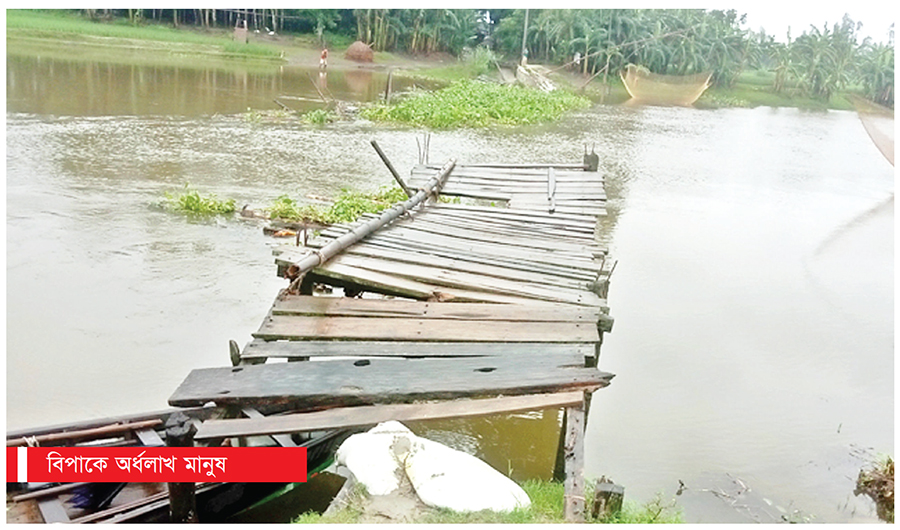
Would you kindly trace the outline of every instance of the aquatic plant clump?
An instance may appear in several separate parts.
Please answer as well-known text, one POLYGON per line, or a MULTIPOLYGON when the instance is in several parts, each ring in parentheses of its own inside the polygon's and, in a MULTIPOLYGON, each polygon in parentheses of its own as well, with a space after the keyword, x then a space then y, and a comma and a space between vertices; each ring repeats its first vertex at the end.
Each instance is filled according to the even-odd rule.
POLYGON ((415 93, 393 105, 369 107, 361 112, 364 118, 374 121, 386 121, 433 128, 466 127, 484 127, 494 125, 523 125, 557 120, 566 112, 576 109, 589 107, 591 103, 588 99, 559 89, 549 93, 516 86, 509 86, 465 80, 457 82, 439 91, 415 93))
POLYGON ((879 518, 886 522, 894 523, 894 462, 891 456, 875 464, 869 469, 861 470, 857 479, 857 485, 854 494, 859 495, 864 494, 870 497, 876 504, 876 510, 879 518))
POLYGON ((383 188, 377 192, 371 193, 366 193, 344 189, 333 203, 328 207, 316 205, 299 205, 287 195, 279 196, 269 210, 269 217, 289 221, 314 222, 322 224, 344 223, 353 222, 365 213, 379 213, 408 198, 404 192, 398 187, 383 188))
POLYGON ((185 184, 183 193, 176 195, 169 192, 165 193, 164 207, 171 210, 199 214, 226 214, 235 212, 236 208, 234 199, 220 200, 216 198, 213 194, 206 196, 201 196, 198 191, 190 188, 188 184, 185 184))

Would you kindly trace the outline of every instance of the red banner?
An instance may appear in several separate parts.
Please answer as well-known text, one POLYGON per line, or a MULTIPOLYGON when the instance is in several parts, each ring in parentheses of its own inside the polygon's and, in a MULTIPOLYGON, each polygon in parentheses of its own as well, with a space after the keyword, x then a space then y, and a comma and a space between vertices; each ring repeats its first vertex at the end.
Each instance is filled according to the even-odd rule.
POLYGON ((74 448, 54 447, 31 447, 27 448, 7 448, 7 482, 305 482, 307 477, 307 461, 306 448, 238 447, 209 448, 205 447, 189 448, 148 447, 122 448, 78 447, 74 448))

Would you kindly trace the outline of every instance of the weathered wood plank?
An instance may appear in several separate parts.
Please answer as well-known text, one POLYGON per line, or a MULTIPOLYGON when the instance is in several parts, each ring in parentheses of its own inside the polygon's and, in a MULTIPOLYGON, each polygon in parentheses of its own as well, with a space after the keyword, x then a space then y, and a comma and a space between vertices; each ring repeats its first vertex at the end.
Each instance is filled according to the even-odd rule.
MULTIPOLYGON (((384 249, 407 254, 411 253, 469 262, 477 264, 491 264, 509 269, 542 274, 582 282, 594 282, 597 278, 599 271, 567 267, 560 265, 524 259, 517 259, 504 256, 494 256, 483 253, 467 253, 444 247, 436 246, 431 246, 426 243, 409 242, 389 237, 373 237, 364 242, 354 246, 349 252, 365 255, 368 249, 384 249)), ((300 247, 290 247, 276 256, 276 263, 282 266, 288 266, 309 250, 300 247)), ((323 243, 317 238, 309 242, 309 248, 316 248, 323 243)))
MULTIPOLYGON (((557 238, 545 238, 526 229, 517 231, 501 229, 477 222, 459 223, 442 223, 438 220, 432 220, 426 214, 413 220, 404 220, 391 227, 393 231, 400 227, 408 229, 437 234, 451 235, 458 238, 469 239, 486 242, 496 242, 506 245, 514 245, 519 247, 534 248, 556 252, 590 255, 592 249, 590 244, 568 241, 557 238)), ((546 198, 541 206, 546 207, 546 198)))
POLYGON ((457 204, 445 204, 438 203, 427 205, 426 211, 435 210, 451 210, 475 212, 478 216, 487 215, 500 216, 510 218, 517 218, 527 221, 532 218, 537 222, 549 223, 570 226, 575 226, 580 225, 592 229, 596 226, 597 220, 593 216, 582 214, 548 214, 544 212, 536 212, 527 214, 506 208, 496 208, 457 204))
POLYGON ((594 228, 584 228, 574 229, 568 226, 564 226, 495 217, 479 216, 472 213, 448 212, 437 210, 431 210, 416 217, 416 222, 426 221, 434 223, 445 223, 451 226, 466 227, 464 226, 489 227, 497 229, 499 233, 508 232, 520 236, 527 234, 544 239, 573 239, 570 243, 583 245, 587 244, 600 245, 594 241, 594 228))
MULTIPOLYGON (((519 270, 496 265, 475 263, 469 260, 446 258, 425 253, 386 249, 371 245, 357 245, 345 251, 345 255, 376 259, 399 263, 437 268, 453 271, 478 274, 487 278, 493 278, 544 285, 568 289, 585 289, 588 282, 571 279, 559 276, 519 270)), ((391 268, 391 273, 397 272, 391 268)))
MULTIPOLYGON (((383 230, 381 235, 386 234, 407 239, 432 241, 436 244, 457 245, 471 245, 480 246, 489 245, 497 247, 492 249, 495 253, 501 253, 507 249, 517 249, 522 252, 538 251, 546 254, 557 255, 567 258, 572 257, 578 259, 590 259, 590 251, 582 245, 570 244, 544 239, 537 239, 504 235, 498 235, 484 231, 456 229, 450 226, 441 227, 429 222, 425 219, 416 219, 415 222, 398 222, 383 230)), ((342 227, 334 226, 322 232, 323 236, 332 237, 342 232, 342 227)))
POLYGON ((350 405, 412 402, 418 400, 439 400, 472 397, 545 393, 606 386, 613 376, 585 366, 582 356, 562 355, 551 357, 539 354, 503 357, 405 360, 396 359, 340 360, 317 362, 283 363, 193 370, 168 400, 172 406, 189 406, 215 402, 219 405, 255 406, 277 404, 294 407, 299 411, 350 405))
POLYGON ((434 298, 464 302, 483 302, 521 304, 525 299, 521 297, 453 288, 433 283, 412 280, 366 269, 337 263, 330 263, 327 268, 316 268, 313 272, 318 276, 361 286, 367 290, 377 293, 423 300, 434 298))
POLYGON ((566 431, 565 446, 565 468, 566 476, 564 484, 564 518, 570 522, 583 522, 585 505, 584 480, 584 446, 585 424, 585 410, 583 402, 575 406, 568 407, 566 411, 567 421, 565 427, 566 431))
POLYGON ((335 258, 324 266, 314 270, 321 274, 341 266, 348 266, 360 269, 367 269, 374 272, 389 271, 391 277, 423 281, 436 285, 456 289, 500 295, 512 295, 524 298, 560 303, 598 306, 602 304, 600 297, 588 290, 587 284, 584 289, 545 286, 496 278, 492 278, 477 274, 383 260, 350 254, 344 254, 335 258))
POLYGON ((434 303, 397 299, 361 299, 338 297, 287 295, 283 293, 276 301, 272 309, 272 315, 308 315, 395 318, 417 318, 463 320, 517 321, 538 322, 570 322, 587 323, 596 322, 601 312, 599 308, 593 308, 564 305, 533 306, 527 305, 452 303, 454 302, 434 303))
POLYGON ((480 320, 442 320, 407 318, 386 318, 270 315, 266 318, 258 331, 252 334, 255 338, 270 340, 303 340, 307 339, 336 340, 384 340, 490 342, 595 342, 600 340, 596 323, 484 321, 480 320))
MULTIPOLYGON (((576 256, 570 253, 552 251, 536 248, 525 248, 514 245, 505 245, 501 243, 480 241, 458 238, 452 235, 434 234, 425 234, 418 231, 392 227, 375 236, 371 236, 371 241, 382 241, 387 237, 399 242, 409 242, 451 249, 457 252, 464 253, 470 252, 490 256, 504 256, 520 260, 525 260, 590 271, 596 273, 600 264, 586 256, 576 256)), ((323 239, 342 233, 344 228, 335 226, 323 233, 323 239)))
MULTIPOLYGON (((298 447, 298 445, 294 442, 289 434, 274 434, 270 437, 281 447, 298 447)), ((267 418, 254 408, 248 407, 242 408, 242 412, 249 420, 263 420, 267 418)), ((196 434, 193 439, 197 439, 196 434)))
POLYGON ((386 405, 373 405, 325 410, 316 412, 274 416, 253 420, 245 419, 213 420, 203 423, 194 439, 211 439, 244 436, 254 436, 366 426, 392 420, 403 422, 449 418, 463 418, 569 406, 579 404, 583 401, 583 391, 569 392, 425 403, 386 405))
POLYGON ((60 499, 55 497, 52 498, 44 498, 37 501, 43 521, 48 524, 55 523, 67 523, 71 521, 60 499))
POLYGON ((462 214, 437 210, 428 211, 427 218, 433 221, 444 221, 455 224, 464 225, 471 223, 490 224, 506 230, 525 231, 536 234, 542 237, 558 237, 576 240, 583 242, 599 244, 594 241, 594 228, 574 228, 566 226, 556 226, 548 224, 507 219, 500 217, 477 216, 470 214, 462 214))
POLYGON ((242 353, 242 358, 248 359, 273 358, 357 357, 407 357, 416 358, 439 357, 475 357, 512 356, 524 354, 543 354, 551 357, 562 354, 568 354, 577 357, 589 358, 595 355, 596 343, 521 343, 507 342, 503 343, 383 341, 266 341, 262 339, 255 339, 247 345, 242 353))

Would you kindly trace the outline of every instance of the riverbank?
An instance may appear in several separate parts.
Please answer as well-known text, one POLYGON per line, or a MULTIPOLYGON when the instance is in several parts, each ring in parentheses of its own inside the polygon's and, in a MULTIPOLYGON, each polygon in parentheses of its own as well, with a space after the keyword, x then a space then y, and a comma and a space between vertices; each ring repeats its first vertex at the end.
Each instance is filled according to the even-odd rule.
MULTIPOLYGON (((230 30, 221 29, 175 28, 166 25, 145 23, 134 25, 124 21, 101 22, 89 20, 76 14, 57 11, 8 10, 7 15, 7 40, 17 45, 45 48, 52 54, 63 43, 70 53, 72 47, 85 49, 85 53, 108 54, 111 49, 133 52, 140 62, 167 60, 195 62, 198 55, 217 61, 239 60, 245 66, 277 64, 318 68, 321 50, 314 35, 250 33, 247 44, 233 42, 230 30)), ((448 83, 484 75, 500 79, 494 58, 487 62, 458 59, 447 54, 435 54, 416 57, 377 51, 373 63, 359 63, 343 57, 351 39, 340 36, 326 36, 326 41, 334 44, 329 50, 328 68, 332 70, 394 70, 399 75, 448 83)), ((774 73, 762 71, 744 72, 732 88, 710 87, 696 103, 697 108, 745 107, 789 107, 812 110, 854 110, 852 91, 836 94, 827 102, 793 93, 790 89, 775 94, 771 89, 774 73)), ((552 75, 560 84, 599 103, 622 102, 629 98, 617 74, 591 79, 560 68, 552 75)))

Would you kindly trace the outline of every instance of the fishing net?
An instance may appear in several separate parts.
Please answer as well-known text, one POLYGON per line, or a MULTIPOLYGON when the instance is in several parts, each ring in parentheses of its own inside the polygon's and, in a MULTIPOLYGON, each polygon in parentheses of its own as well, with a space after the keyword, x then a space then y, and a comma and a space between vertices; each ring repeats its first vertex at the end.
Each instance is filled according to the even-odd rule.
POLYGON ((651 73, 646 67, 628 64, 621 76, 626 89, 634 99, 646 102, 663 104, 684 105, 692 105, 710 85, 711 72, 680 76, 651 73))

